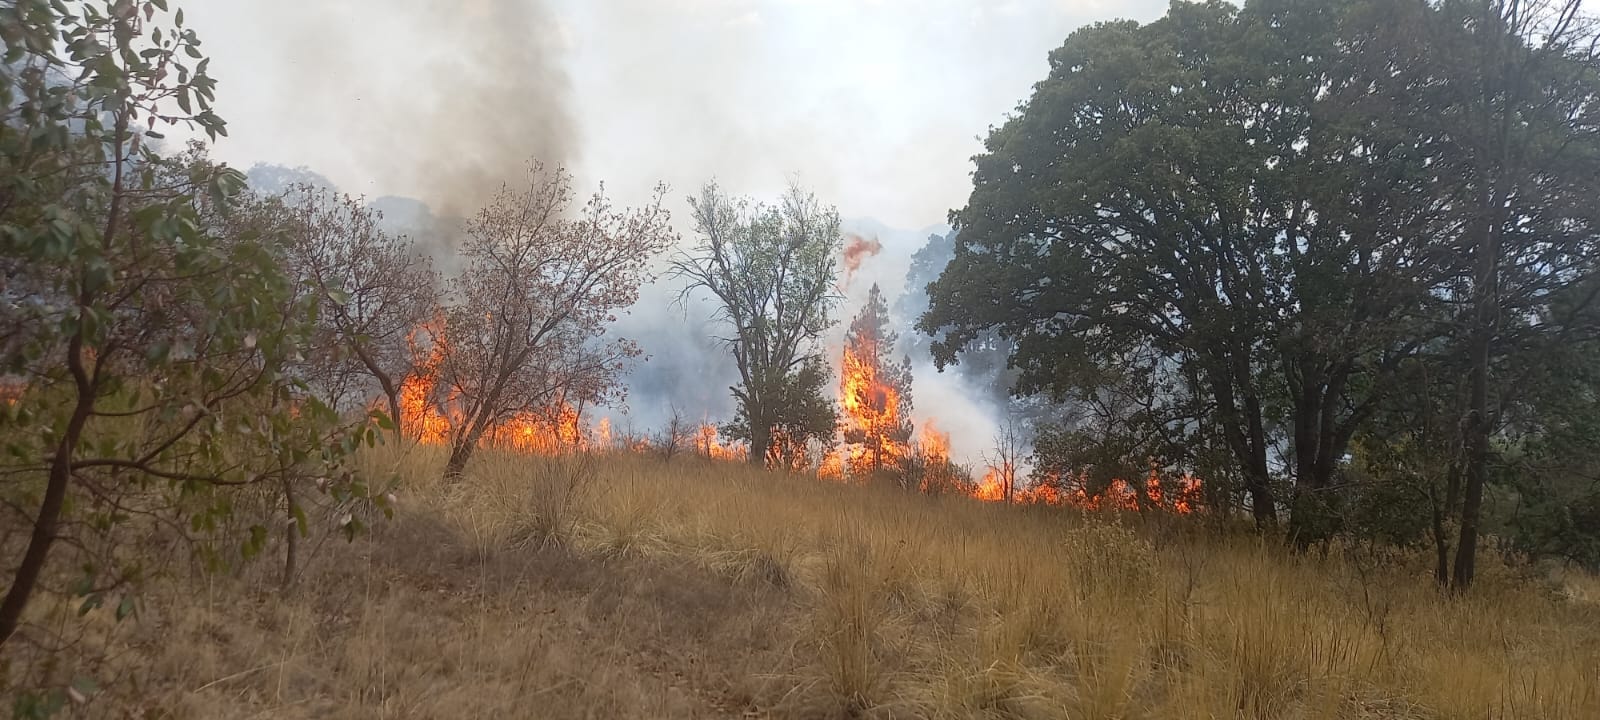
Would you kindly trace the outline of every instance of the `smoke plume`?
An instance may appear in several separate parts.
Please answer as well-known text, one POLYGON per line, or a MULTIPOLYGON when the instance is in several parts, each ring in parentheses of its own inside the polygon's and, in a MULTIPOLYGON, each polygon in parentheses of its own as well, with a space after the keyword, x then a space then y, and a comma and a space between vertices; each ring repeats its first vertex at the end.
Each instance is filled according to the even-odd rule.
POLYGON ((221 84, 219 106, 229 108, 232 94, 271 95, 288 111, 234 121, 251 129, 275 123, 275 135, 301 139, 301 162, 315 168, 338 166, 343 176, 367 178, 372 187, 345 187, 350 192, 411 196, 425 201, 438 216, 470 215, 504 183, 521 181, 530 158, 568 166, 578 159, 579 141, 572 112, 563 33, 553 14, 538 0, 354 0, 297 4, 290 10, 275 0, 240 0, 229 10, 252 26, 255 60, 273 65, 275 72, 248 86, 221 84))

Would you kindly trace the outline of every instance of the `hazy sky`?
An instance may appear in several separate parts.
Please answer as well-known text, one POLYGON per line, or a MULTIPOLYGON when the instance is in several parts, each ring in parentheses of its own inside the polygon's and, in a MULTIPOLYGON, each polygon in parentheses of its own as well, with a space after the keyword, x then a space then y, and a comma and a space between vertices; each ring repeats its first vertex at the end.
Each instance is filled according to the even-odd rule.
POLYGON ((907 229, 939 223, 966 198, 970 156, 980 149, 978 137, 1015 107, 1047 71, 1046 55, 1079 25, 1121 17, 1150 20, 1166 7, 1156 0, 472 0, 209 0, 187 3, 188 25, 199 30, 219 82, 218 103, 232 135, 215 149, 221 158, 244 168, 257 161, 309 166, 352 192, 417 196, 437 205, 473 205, 471 195, 505 178, 529 153, 570 164, 586 186, 603 179, 623 201, 635 201, 656 181, 668 181, 679 198, 713 175, 735 192, 770 196, 794 176, 851 216, 870 216, 907 229))

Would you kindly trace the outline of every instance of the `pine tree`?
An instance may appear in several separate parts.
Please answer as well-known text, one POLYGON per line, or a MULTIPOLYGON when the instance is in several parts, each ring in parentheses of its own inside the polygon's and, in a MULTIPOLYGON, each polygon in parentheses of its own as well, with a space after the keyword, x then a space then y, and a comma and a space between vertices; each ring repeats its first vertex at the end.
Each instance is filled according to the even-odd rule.
POLYGON ((849 447, 847 469, 854 475, 871 475, 887 470, 901 470, 908 453, 912 427, 909 417, 912 409, 910 359, 904 356, 898 363, 891 358, 898 339, 890 326, 886 302, 879 287, 875 283, 870 290, 866 304, 851 323, 847 334, 842 366, 841 393, 845 422, 844 440, 849 447))

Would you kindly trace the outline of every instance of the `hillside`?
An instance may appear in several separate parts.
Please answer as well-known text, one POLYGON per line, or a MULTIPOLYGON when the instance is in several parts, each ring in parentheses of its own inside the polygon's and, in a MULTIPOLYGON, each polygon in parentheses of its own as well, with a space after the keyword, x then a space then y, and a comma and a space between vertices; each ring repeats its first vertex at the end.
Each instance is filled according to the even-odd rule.
MULTIPOLYGON (((1352 546, 1295 558, 1273 541, 1168 515, 1085 516, 1057 508, 1015 507, 756 472, 738 464, 624 454, 547 458, 484 453, 456 485, 439 482, 442 454, 426 447, 363 455, 368 470, 398 473, 395 517, 349 543, 318 529, 301 549, 302 573, 286 598, 278 594, 282 547, 270 542, 260 559, 232 577, 175 566, 156 579, 134 618, 114 624, 109 607, 89 613, 54 675, 93 674, 101 689, 73 708, 86 717, 538 717, 561 718, 863 717, 1112 718, 1591 718, 1600 716, 1600 596, 1592 579, 1555 580, 1489 562, 1472 596, 1450 600, 1434 590, 1425 558, 1352 546)), ((35 623, 73 616, 79 604, 43 599, 31 609, 35 623)))

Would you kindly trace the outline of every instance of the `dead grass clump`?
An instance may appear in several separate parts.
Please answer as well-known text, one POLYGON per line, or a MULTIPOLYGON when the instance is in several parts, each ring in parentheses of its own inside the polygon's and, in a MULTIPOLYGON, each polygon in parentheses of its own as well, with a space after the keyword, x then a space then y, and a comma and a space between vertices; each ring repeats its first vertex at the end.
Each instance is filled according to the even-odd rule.
POLYGON ((887 627, 891 620, 887 576, 882 565, 887 559, 877 554, 866 543, 846 542, 838 545, 827 555, 811 615, 809 650, 814 654, 817 679, 814 685, 821 691, 810 700, 823 702, 813 710, 822 710, 834 715, 853 717, 885 703, 888 698, 892 664, 887 627))

